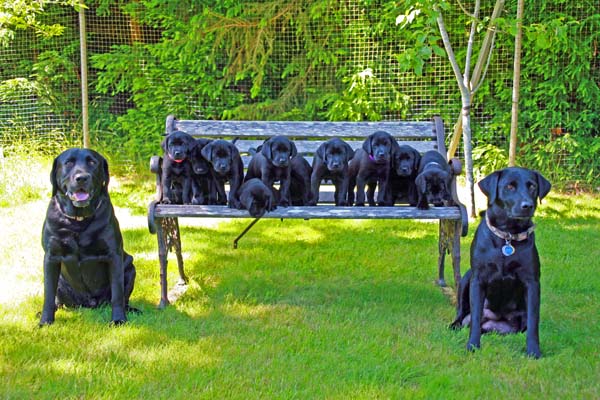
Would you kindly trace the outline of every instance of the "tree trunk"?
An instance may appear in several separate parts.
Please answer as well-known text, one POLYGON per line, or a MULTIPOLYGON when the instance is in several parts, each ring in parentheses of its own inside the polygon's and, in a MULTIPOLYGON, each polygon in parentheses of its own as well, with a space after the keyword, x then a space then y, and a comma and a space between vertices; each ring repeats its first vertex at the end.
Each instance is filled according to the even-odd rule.
POLYGON ((518 123, 519 101, 520 80, 521 58, 522 32, 522 22, 524 10, 524 0, 518 0, 517 11, 517 30, 515 40, 514 67, 512 101, 510 138, 509 149, 509 166, 516 166, 516 153, 517 143, 518 123))

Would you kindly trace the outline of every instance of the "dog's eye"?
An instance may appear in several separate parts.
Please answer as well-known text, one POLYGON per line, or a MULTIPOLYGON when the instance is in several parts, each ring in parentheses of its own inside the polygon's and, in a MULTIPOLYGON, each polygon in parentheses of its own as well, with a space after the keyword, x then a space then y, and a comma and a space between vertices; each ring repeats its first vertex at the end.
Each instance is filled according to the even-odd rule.
POLYGON ((506 185, 506 189, 510 191, 514 191, 516 188, 517 187, 513 184, 511 183, 506 185))
POLYGON ((529 190, 529 191, 534 192, 537 190, 537 184, 533 182, 529 182, 528 181, 527 186, 529 190))
POLYGON ((97 165, 97 161, 92 159, 90 159, 87 161, 88 165, 93 166, 97 165))

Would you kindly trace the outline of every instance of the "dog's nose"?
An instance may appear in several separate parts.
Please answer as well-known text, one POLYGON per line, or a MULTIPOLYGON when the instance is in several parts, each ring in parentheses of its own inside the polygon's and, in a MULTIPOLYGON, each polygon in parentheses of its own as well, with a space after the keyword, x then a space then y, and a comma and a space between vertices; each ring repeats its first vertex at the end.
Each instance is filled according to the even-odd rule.
POLYGON ((533 207, 533 202, 527 200, 522 202, 521 205, 522 210, 531 210, 533 207))
POLYGON ((84 173, 79 173, 74 176, 74 178, 76 183, 81 184, 88 182, 90 179, 90 174, 84 173))

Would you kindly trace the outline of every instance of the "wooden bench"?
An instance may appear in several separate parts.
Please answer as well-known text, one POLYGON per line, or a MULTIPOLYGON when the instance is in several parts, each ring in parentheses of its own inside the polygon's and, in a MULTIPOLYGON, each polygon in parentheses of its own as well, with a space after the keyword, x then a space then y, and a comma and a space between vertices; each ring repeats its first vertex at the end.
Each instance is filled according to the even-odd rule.
MULTIPOLYGON (((234 140, 240 152, 246 169, 251 156, 250 151, 257 148, 267 138, 278 135, 285 135, 295 142, 298 150, 312 165, 312 156, 320 144, 334 136, 343 139, 355 149, 361 147, 366 137, 379 129, 388 132, 401 144, 409 144, 421 153, 434 149, 446 157, 443 122, 438 116, 427 122, 404 121, 390 122, 307 122, 249 121, 179 120, 169 115, 166 122, 166 134, 175 130, 183 131, 195 137, 234 140)), ((455 176, 451 186, 454 205, 445 207, 432 207, 425 211, 406 205, 396 205, 392 207, 337 207, 333 205, 332 185, 322 182, 318 206, 301 206, 279 207, 272 212, 267 213, 261 218, 294 219, 406 219, 439 220, 438 257, 438 284, 445 287, 444 270, 445 255, 451 253, 455 286, 460 281, 460 237, 467 234, 468 220, 466 210, 457 197, 455 176)), ((173 205, 161 204, 161 156, 152 156, 150 164, 151 171, 156 174, 157 198, 150 203, 148 210, 148 223, 150 232, 157 234, 160 269, 161 297, 159 308, 169 304, 167 278, 167 251, 175 251, 178 264, 180 283, 188 282, 183 265, 181 238, 178 219, 183 217, 202 218, 252 218, 246 210, 239 210, 217 205, 173 205)), ((454 158, 450 163, 456 176, 461 172, 461 163, 454 158)), ((239 240, 259 219, 255 219, 234 241, 234 249, 239 240)))

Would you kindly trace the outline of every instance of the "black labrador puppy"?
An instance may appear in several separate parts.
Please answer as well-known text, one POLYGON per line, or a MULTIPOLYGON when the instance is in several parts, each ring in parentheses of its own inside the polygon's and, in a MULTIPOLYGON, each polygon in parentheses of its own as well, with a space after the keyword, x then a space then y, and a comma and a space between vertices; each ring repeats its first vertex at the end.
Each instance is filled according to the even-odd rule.
POLYGON ((443 156, 437 150, 431 150, 424 153, 420 160, 418 174, 415 179, 415 183, 417 190, 417 208, 425 210, 429 208, 429 204, 436 206, 442 206, 446 203, 452 201, 450 185, 452 180, 452 171, 450 166, 443 156))
POLYGON ((162 165, 162 202, 168 204, 190 204, 192 199, 192 167, 189 158, 191 149, 195 142, 193 137, 182 131, 173 131, 167 135, 161 144, 164 153, 162 165))
POLYGON ((365 188, 368 183, 372 188, 369 192, 368 200, 371 207, 376 205, 374 197, 375 185, 378 189, 378 199, 377 203, 381 206, 390 205, 386 200, 386 194, 388 187, 392 156, 394 148, 398 147, 396 141, 389 133, 382 131, 377 131, 366 138, 361 149, 357 149, 354 156, 349 164, 349 174, 348 205, 354 204, 354 188, 356 185, 356 206, 364 206, 365 198, 365 188))
POLYGON ((297 149, 294 143, 284 136, 275 136, 265 141, 260 147, 257 153, 252 157, 247 170, 246 180, 257 178, 261 179, 269 188, 273 188, 273 184, 279 180, 279 206, 286 207, 290 205, 291 201, 290 196, 291 174, 292 167, 291 161, 297 154, 297 149))
POLYGON ((395 149, 392 162, 392 168, 390 174, 390 178, 389 188, 391 196, 388 202, 394 205, 396 202, 407 203, 412 206, 416 206, 418 198, 417 195, 417 190, 415 182, 420 162, 421 156, 417 150, 408 145, 400 145, 395 149))
POLYGON ((219 139, 211 142, 204 146, 201 151, 202 156, 212 165, 214 179, 217 191, 217 202, 224 205, 226 198, 229 208, 239 208, 239 195, 238 191, 244 179, 243 162, 236 146, 232 143, 228 141, 219 139), (228 196, 226 194, 224 185, 228 180, 230 188, 228 196))
POLYGON ((323 179, 330 179, 333 183, 335 187, 335 193, 334 197, 336 206, 346 206, 349 181, 348 164, 354 155, 354 151, 348 143, 338 138, 332 138, 319 146, 314 156, 313 160, 311 180, 311 192, 313 197, 309 204, 314 206, 318 203, 319 197, 320 184, 323 179))
POLYGON ((291 170, 290 193, 291 204, 295 206, 303 206, 308 205, 312 201, 313 195, 311 191, 311 182, 312 168, 308 161, 301 155, 295 155, 291 161, 291 170))
MULTIPOLYGON (((200 138, 195 140, 190 152, 190 158, 192 172, 191 174, 192 204, 217 204, 218 193, 216 184, 210 163, 202 156, 201 152, 204 147, 212 141, 208 139, 200 138)), ((224 197, 220 203, 225 204, 226 200, 224 197)))
POLYGON ((74 148, 65 151, 55 158, 50 176, 52 187, 52 194, 42 232, 42 245, 45 253, 44 260, 44 304, 39 326, 51 324, 55 321, 56 304, 77 307, 96 307, 105 303, 112 304, 112 322, 118 325, 127 321, 126 310, 136 311, 129 307, 129 299, 133 289, 136 273, 132 256, 124 251, 121 233, 108 192, 109 174, 107 160, 98 153, 91 150, 74 148))
POLYGON ((272 189, 268 187, 258 178, 253 178, 244 182, 241 187, 239 192, 240 202, 240 209, 247 209, 250 215, 256 218, 262 217, 265 213, 276 209, 275 200, 272 189))
POLYGON ((538 252, 535 244, 534 225, 532 220, 538 200, 543 199, 551 189, 551 185, 540 173, 528 169, 513 167, 494 172, 479 182, 479 186, 488 199, 488 207, 485 213, 485 218, 480 222, 471 245, 471 268, 460 281, 458 295, 457 317, 450 327, 458 329, 469 324, 470 332, 467 348, 471 351, 480 347, 481 333, 496 332, 503 334, 527 331, 526 348, 527 355, 537 358, 541 356, 539 340, 540 286, 540 264, 538 252))

